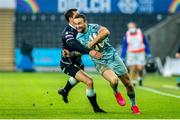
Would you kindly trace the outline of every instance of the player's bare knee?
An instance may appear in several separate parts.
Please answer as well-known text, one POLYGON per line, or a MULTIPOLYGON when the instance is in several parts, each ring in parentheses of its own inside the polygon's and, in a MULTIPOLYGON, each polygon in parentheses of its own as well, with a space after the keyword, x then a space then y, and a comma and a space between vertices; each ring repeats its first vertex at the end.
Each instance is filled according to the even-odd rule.
POLYGON ((118 78, 112 78, 110 82, 111 82, 112 85, 117 85, 118 83, 118 78))
POLYGON ((93 87, 93 81, 94 80, 90 79, 86 81, 86 85, 89 87, 93 87))

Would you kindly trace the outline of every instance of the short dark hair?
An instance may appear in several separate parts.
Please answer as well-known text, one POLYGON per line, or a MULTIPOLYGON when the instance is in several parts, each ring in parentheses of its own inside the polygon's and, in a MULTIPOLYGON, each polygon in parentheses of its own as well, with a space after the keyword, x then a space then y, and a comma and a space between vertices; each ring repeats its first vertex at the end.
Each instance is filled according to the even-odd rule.
POLYGON ((86 16, 83 14, 79 14, 74 17, 76 18, 82 18, 85 22, 87 20, 86 16))
POLYGON ((79 11, 75 8, 73 8, 68 10, 64 13, 64 14, 66 21, 69 22, 69 18, 72 17, 73 17, 73 12, 79 11))

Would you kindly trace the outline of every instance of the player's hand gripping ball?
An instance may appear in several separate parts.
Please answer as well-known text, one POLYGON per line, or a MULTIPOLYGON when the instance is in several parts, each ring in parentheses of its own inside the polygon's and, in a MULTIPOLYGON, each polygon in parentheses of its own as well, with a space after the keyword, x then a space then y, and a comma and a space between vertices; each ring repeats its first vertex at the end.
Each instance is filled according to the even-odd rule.
MULTIPOLYGON (((103 41, 101 42, 96 44, 92 46, 91 42, 89 42, 88 47, 89 47, 98 51, 102 50, 104 46, 104 42, 103 41)), ((90 40, 93 41, 97 36, 94 32, 90 37, 90 40)))

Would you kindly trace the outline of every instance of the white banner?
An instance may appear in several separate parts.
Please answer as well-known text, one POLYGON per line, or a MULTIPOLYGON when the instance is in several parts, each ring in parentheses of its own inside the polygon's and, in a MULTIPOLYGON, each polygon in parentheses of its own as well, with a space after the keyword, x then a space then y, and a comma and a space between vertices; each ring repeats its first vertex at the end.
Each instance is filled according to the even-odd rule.
POLYGON ((111 0, 58 0, 58 12, 62 13, 68 9, 73 8, 77 8, 80 12, 89 13, 110 13, 111 11, 111 0))
POLYGON ((180 59, 167 57, 166 60, 166 62, 164 66, 163 75, 165 76, 180 75, 180 59))
POLYGON ((11 9, 15 9, 16 7, 16 0, 0 0, 0 8, 11 9))

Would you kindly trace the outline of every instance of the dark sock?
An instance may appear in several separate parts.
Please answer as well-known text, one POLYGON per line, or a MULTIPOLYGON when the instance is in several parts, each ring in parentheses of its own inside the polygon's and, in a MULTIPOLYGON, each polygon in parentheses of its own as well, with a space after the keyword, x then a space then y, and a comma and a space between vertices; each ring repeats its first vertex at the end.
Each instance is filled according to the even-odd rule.
POLYGON ((111 85, 112 88, 115 94, 116 93, 118 92, 118 87, 117 89, 118 84, 114 84, 116 85, 111 85))
POLYGON ((69 81, 70 80, 68 80, 64 88, 65 91, 68 95, 69 91, 76 85, 71 85, 69 81))
POLYGON ((96 97, 96 93, 95 95, 91 97, 87 96, 89 101, 90 101, 91 104, 94 110, 100 109, 98 103, 97 105, 96 97))
POLYGON ((142 79, 143 75, 143 70, 140 70, 139 73, 139 75, 142 79))
POLYGON ((127 95, 129 96, 131 103, 132 107, 134 105, 136 105, 135 98, 135 94, 132 90, 131 92, 128 92, 127 95))

